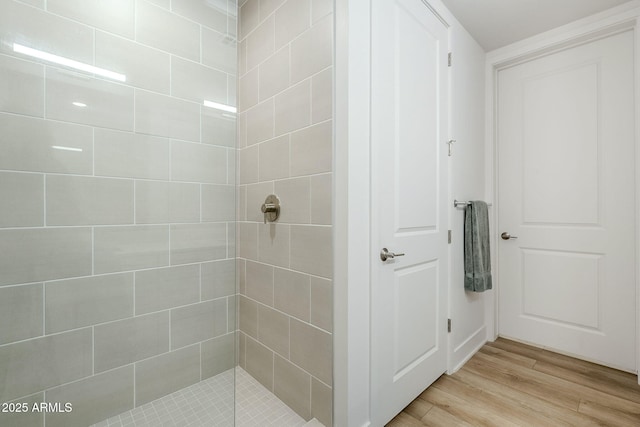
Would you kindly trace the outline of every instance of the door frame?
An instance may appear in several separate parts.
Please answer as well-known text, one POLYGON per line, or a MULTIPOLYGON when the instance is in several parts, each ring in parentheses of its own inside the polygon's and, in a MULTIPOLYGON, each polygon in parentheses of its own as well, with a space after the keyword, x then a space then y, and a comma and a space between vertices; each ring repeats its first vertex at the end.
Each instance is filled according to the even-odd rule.
MULTIPOLYGON (((640 7, 637 2, 630 2, 547 32, 532 37, 505 47, 487 53, 486 66, 486 125, 485 152, 487 193, 488 199, 494 202, 491 218, 491 229, 495 231, 499 223, 498 170, 497 109, 498 72, 504 68, 605 37, 617 33, 628 30, 634 31, 635 45, 634 49, 635 75, 635 175, 636 195, 635 216, 636 230, 635 241, 636 255, 640 254, 640 32, 640 7)), ((493 318, 487 319, 488 337, 491 341, 498 337, 500 279, 496 273, 494 280, 496 291, 493 298, 487 300, 488 307, 486 313, 493 318)), ((636 331, 636 373, 640 365, 640 262, 636 262, 635 270, 636 286, 636 321, 634 326, 636 331)), ((499 243, 496 231, 491 235, 491 244, 495 254, 499 243)), ((493 256, 492 261, 492 271, 498 272, 498 256, 493 256)))

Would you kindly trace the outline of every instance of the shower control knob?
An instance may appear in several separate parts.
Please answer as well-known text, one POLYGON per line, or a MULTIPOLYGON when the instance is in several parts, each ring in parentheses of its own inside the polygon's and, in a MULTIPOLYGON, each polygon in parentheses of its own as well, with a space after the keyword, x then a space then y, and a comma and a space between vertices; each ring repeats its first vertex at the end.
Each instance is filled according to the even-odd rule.
POLYGON ((277 196, 272 194, 267 197, 261 207, 261 211, 264 215, 264 223, 277 221, 280 213, 280 202, 277 196))

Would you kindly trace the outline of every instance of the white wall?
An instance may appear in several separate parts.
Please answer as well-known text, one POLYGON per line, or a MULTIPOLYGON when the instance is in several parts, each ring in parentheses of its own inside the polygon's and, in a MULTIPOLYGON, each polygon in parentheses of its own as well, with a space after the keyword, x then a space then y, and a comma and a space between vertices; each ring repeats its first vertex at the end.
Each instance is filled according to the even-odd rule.
MULTIPOLYGON (((334 168, 335 172, 334 251, 334 418, 336 426, 370 426, 369 373, 369 347, 370 343, 369 308, 370 295, 369 240, 369 128, 370 6, 368 0, 335 0, 336 38, 334 168)), ((456 368, 460 362, 466 360, 485 340, 485 295, 469 295, 464 292, 462 280, 463 268, 462 247, 463 213, 453 210, 453 198, 484 199, 485 192, 484 151, 484 87, 485 59, 483 51, 439 0, 429 0, 430 5, 451 25, 451 46, 454 56, 454 64, 452 69, 451 138, 458 140, 451 162, 451 225, 454 235, 454 242, 451 246, 451 296, 449 309, 453 319, 452 349, 450 369, 456 368)))
MULTIPOLYGON (((460 200, 486 200, 485 190, 484 142, 485 52, 458 22, 453 22, 451 34, 451 49, 453 56, 451 72, 451 138, 456 140, 450 160, 450 198, 460 200)), ((464 226, 464 209, 454 209, 451 201, 450 228, 452 232, 452 243, 450 247, 450 263, 449 316, 452 320, 452 331, 450 337, 449 372, 455 372, 486 340, 485 309, 485 301, 491 299, 493 291, 478 293, 466 292, 463 285, 464 277, 464 253, 463 248, 464 226)))

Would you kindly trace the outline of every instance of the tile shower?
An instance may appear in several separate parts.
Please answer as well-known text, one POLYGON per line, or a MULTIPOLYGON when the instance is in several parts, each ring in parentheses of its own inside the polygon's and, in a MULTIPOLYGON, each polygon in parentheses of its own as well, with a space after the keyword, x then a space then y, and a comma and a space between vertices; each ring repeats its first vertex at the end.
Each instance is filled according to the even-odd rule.
POLYGON ((0 403, 73 402, 73 411, 0 412, 1 426, 162 425, 261 425, 256 416, 288 421, 292 426, 314 417, 331 425, 331 258, 332 0, 5 0, 0 3, 0 369, 0 403), (273 393, 293 409, 278 416, 249 409, 251 399, 238 394, 234 421, 234 368, 242 389, 273 393), (282 218, 276 226, 262 224, 258 208, 271 191, 279 195, 284 204, 282 218), (194 407, 192 411, 170 410, 185 401, 194 407))

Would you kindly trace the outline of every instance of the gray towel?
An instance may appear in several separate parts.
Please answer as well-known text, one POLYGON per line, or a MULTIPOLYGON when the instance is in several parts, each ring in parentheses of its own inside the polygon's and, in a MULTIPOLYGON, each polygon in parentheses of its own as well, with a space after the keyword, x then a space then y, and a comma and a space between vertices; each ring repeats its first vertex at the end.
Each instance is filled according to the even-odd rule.
POLYGON ((464 237, 464 265, 465 271, 464 284, 465 290, 476 292, 484 292, 485 290, 492 289, 492 283, 490 253, 488 207, 486 203, 481 201, 471 201, 465 210, 464 237))

